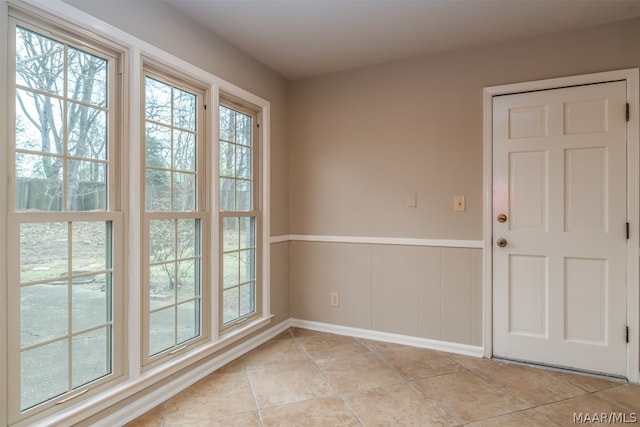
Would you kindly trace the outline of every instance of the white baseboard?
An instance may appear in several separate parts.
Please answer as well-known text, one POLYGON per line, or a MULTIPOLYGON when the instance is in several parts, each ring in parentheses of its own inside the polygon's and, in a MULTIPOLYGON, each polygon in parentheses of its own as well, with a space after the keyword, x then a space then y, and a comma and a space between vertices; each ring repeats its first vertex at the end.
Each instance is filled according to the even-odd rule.
POLYGON ((196 367, 172 381, 146 394, 130 404, 102 419, 93 425, 97 427, 111 427, 117 425, 123 425, 144 414, 215 371, 259 346, 265 342, 281 333, 289 328, 291 319, 287 319, 231 349, 196 367))
POLYGON ((296 327, 347 336, 393 343, 440 351, 470 356, 483 358, 483 347, 479 346, 474 346, 424 338, 403 335, 338 325, 290 318, 290 326, 296 327))
POLYGON ((482 357, 483 353, 482 347, 473 346, 428 339, 376 331, 290 318, 253 337, 233 348, 199 365, 172 381, 148 393, 95 423, 94 427, 110 427, 116 425, 124 425, 149 411, 203 378, 252 350, 291 327, 296 327, 341 335, 407 345, 417 347, 477 357, 482 357))

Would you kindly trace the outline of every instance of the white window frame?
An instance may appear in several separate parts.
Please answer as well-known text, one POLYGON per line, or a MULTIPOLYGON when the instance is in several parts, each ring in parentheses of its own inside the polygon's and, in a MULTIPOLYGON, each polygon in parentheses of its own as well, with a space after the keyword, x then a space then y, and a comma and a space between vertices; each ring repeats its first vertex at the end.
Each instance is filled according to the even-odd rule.
POLYGON ((15 267, 8 272, 4 283, 0 282, 6 290, 7 324, 5 331, 8 350, 2 376, 6 378, 7 394, 0 407, 6 407, 7 423, 12 424, 40 418, 72 406, 83 395, 82 399, 98 394, 122 380, 125 374, 125 285, 126 270, 123 202, 127 196, 126 189, 122 187, 122 148, 125 136, 122 130, 123 117, 126 113, 122 72, 126 65, 126 49, 112 41, 88 33, 80 28, 61 22, 58 18, 45 14, 35 14, 26 8, 6 8, 8 40, 4 51, 8 57, 6 71, 7 114, 3 115, 7 121, 7 133, 4 147, 7 154, 3 165, 11 177, 3 195, 3 213, 6 212, 6 243, 19 243, 20 223, 102 221, 111 222, 112 269, 112 372, 105 376, 21 412, 20 393, 8 390, 20 390, 20 330, 7 325, 20 325, 20 286, 12 285, 20 283, 19 252, 2 248, 6 253, 6 264, 15 267), (109 89, 110 119, 108 123, 109 141, 108 161, 109 169, 107 185, 107 210, 90 212, 82 211, 15 211, 15 204, 15 127, 11 120, 16 115, 15 102, 16 91, 15 74, 15 29, 19 26, 104 58, 109 58, 109 89))
MULTIPOLYGON (((219 217, 218 223, 220 236, 218 245, 219 249, 219 294, 218 317, 220 332, 224 333, 239 327, 252 319, 260 317, 264 308, 262 303, 263 293, 262 285, 264 271, 261 267, 263 263, 264 245, 261 244, 265 238, 262 232, 263 225, 263 193, 264 189, 262 185, 262 148, 260 131, 262 114, 259 108, 244 101, 236 99, 228 95, 221 94, 217 112, 221 106, 246 115, 252 118, 252 141, 251 145, 252 153, 252 179, 252 209, 244 211, 227 211, 219 209, 218 213, 219 217), (223 243, 223 223, 225 218, 239 218, 242 217, 255 217, 255 240, 256 262, 254 312, 236 319, 225 324, 223 319, 224 313, 223 305, 224 301, 224 284, 223 276, 224 272, 223 263, 224 256, 223 243)), ((216 187, 219 192, 221 175, 217 174, 216 187)), ((220 137, 219 132, 216 141, 218 154, 220 147, 220 137)))
MULTIPOLYGON (((270 257, 269 176, 270 102, 262 98, 94 17, 60 0, 0 0, 0 33, 7 34, 9 7, 27 10, 33 17, 49 17, 63 27, 74 27, 83 36, 109 41, 126 50, 121 66, 123 91, 122 120, 118 129, 123 135, 123 147, 120 173, 123 185, 122 201, 122 230, 126 235, 124 243, 124 273, 127 286, 123 296, 125 305, 122 315, 124 326, 124 373, 120 379, 75 399, 19 421, 14 425, 70 425, 83 422, 92 416, 134 398, 140 402, 126 411, 127 421, 134 411, 139 415, 165 400, 171 394, 202 378, 231 359, 239 350, 253 344, 273 319, 270 310, 270 257), (220 96, 240 100, 256 107, 261 116, 260 137, 260 180, 262 229, 259 237, 262 254, 260 269, 262 280, 261 315, 233 328, 220 331, 218 315, 210 316, 210 338, 198 346, 156 365, 144 367, 141 356, 142 330, 141 318, 142 308, 141 282, 142 278, 142 225, 140 191, 141 185, 139 165, 142 160, 141 127, 145 117, 140 115, 142 64, 147 59, 170 66, 175 70, 206 84, 210 87, 207 113, 211 124, 210 141, 216 142, 218 137, 218 101, 220 96), (161 387, 160 381, 172 381, 161 387)), ((218 228, 212 225, 209 231, 211 246, 208 262, 211 266, 211 291, 209 295, 211 307, 218 307, 218 228)), ((8 384, 8 362, 5 352, 0 352, 0 410, 0 426, 8 425, 10 408, 7 404, 11 390, 8 384)), ((0 242, 7 242, 8 175, 0 173, 0 242)), ((15 101, 9 97, 8 68, 3 65, 0 69, 0 101, 6 109, 15 101)), ((210 224, 219 224, 217 187, 212 185, 207 190, 210 201, 210 224)), ((0 134, 0 170, 7 170, 9 163, 8 148, 9 136, 7 131, 0 134)), ((8 281, 6 274, 0 274, 0 313, 7 307, 8 281)), ((0 348, 8 342, 8 317, 0 314, 0 348)), ((12 249, 0 243, 0 272, 6 272, 7 259, 12 249)), ((217 177, 217 150, 212 149, 207 152, 211 166, 210 177, 217 177)), ((0 106, 0 129, 9 129, 8 113, 0 106)), ((4 58, 11 56, 5 36, 0 41, 0 56, 4 58)))
POLYGON ((176 88, 196 94, 197 98, 197 137, 196 148, 197 152, 196 165, 196 205, 194 210, 189 212, 173 211, 146 211, 145 197, 141 197, 142 239, 142 334, 143 338, 141 360, 145 369, 163 362, 197 346, 210 339, 211 312, 212 308, 209 295, 211 286, 211 269, 206 260, 210 258, 210 234, 209 209, 210 201, 206 190, 211 183, 207 153, 211 150, 210 130, 210 121, 206 113, 206 106, 210 97, 210 86, 180 72, 155 62, 151 59, 143 58, 141 109, 141 134, 140 139, 142 147, 140 170, 141 194, 146 195, 145 174, 146 169, 145 106, 144 90, 146 77, 149 77, 176 88), (149 290, 150 240, 148 234, 150 227, 150 221, 160 219, 198 219, 200 223, 200 331, 199 335, 183 344, 179 344, 150 356, 149 344, 150 324, 149 315, 150 305, 149 290))

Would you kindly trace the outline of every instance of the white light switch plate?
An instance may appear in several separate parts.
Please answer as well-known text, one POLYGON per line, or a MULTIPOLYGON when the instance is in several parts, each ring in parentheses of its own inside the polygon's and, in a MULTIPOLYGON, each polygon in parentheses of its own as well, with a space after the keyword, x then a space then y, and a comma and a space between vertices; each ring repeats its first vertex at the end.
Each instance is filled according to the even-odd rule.
POLYGON ((406 196, 406 201, 407 207, 413 208, 417 207, 417 194, 415 193, 408 193, 406 196))

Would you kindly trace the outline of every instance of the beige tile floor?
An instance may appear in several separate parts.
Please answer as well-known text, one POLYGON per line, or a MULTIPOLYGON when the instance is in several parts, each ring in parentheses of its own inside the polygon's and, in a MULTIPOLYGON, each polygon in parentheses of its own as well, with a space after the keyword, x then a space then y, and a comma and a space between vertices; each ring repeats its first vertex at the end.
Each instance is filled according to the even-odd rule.
POLYGON ((435 351, 292 328, 195 384, 132 422, 128 426, 384 426, 563 426, 574 425, 574 413, 593 414, 613 414, 622 421, 640 420, 640 386, 599 378, 452 354, 435 351))

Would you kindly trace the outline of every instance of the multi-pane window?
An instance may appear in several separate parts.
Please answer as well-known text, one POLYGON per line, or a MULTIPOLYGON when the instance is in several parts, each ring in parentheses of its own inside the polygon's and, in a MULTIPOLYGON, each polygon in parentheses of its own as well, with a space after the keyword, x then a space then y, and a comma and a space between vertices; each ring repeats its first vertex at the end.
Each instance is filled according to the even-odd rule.
POLYGON ((115 130, 118 83, 116 79, 118 64, 117 54, 85 40, 81 43, 62 35, 42 31, 12 19, 13 38, 15 51, 13 129, 10 147, 14 179, 9 204, 9 246, 18 249, 9 255, 9 315, 11 329, 9 350, 10 382, 18 385, 19 392, 10 397, 20 412, 42 405, 52 404, 107 380, 123 370, 120 361, 121 325, 114 314, 122 308, 122 259, 117 250, 122 248, 122 217, 119 211, 118 166, 118 134, 115 130))
POLYGON ((257 129, 263 101, 250 96, 261 108, 242 101, 230 92, 221 96, 228 101, 207 114, 206 101, 216 98, 213 79, 183 63, 180 71, 113 42, 50 16, 8 5, 8 24, 7 53, 8 130, 0 145, 7 155, 0 157, 0 169, 7 171, 6 188, 1 189, 3 252, 7 268, 0 277, 2 312, 6 313, 0 324, 0 370, 0 380, 9 380, 0 404, 0 424, 25 424, 66 410, 75 411, 81 398, 87 407, 111 394, 114 382, 127 389, 127 382, 149 367, 161 376, 173 374, 191 361, 187 348, 197 345, 202 352, 214 351, 206 345, 219 336, 232 342, 245 332, 234 328, 250 318, 248 330, 267 324, 262 312, 262 207, 266 206, 257 169, 261 152, 257 129), (219 112, 219 140, 212 133, 207 118, 219 112), (164 364, 174 355, 185 355, 174 363, 164 364), (127 72, 142 65, 138 76, 127 72), (212 288, 220 291, 215 299, 211 294, 212 288), (216 326, 224 335, 210 332, 216 326), (139 127, 139 135, 128 133, 139 127))
POLYGON ((145 173, 144 184, 146 264, 145 273, 146 318, 145 328, 146 340, 146 359, 161 354, 168 354, 183 348, 185 344, 203 336, 203 309, 208 306, 203 301, 203 260, 205 216, 204 201, 203 133, 204 125, 203 103, 204 91, 186 86, 164 74, 147 72, 144 80, 145 120, 145 173))
POLYGON ((52 211, 90 211, 107 209, 108 130, 109 111, 108 88, 108 60, 24 28, 16 27, 16 70, 15 167, 16 179, 15 208, 19 211, 29 210, 52 211))
POLYGON ((219 109, 220 134, 219 139, 219 198, 221 237, 221 260, 220 264, 221 298, 221 319, 223 328, 258 313, 258 254, 257 236, 258 230, 258 212, 256 198, 256 145, 254 139, 255 114, 240 109, 221 105, 219 109))

